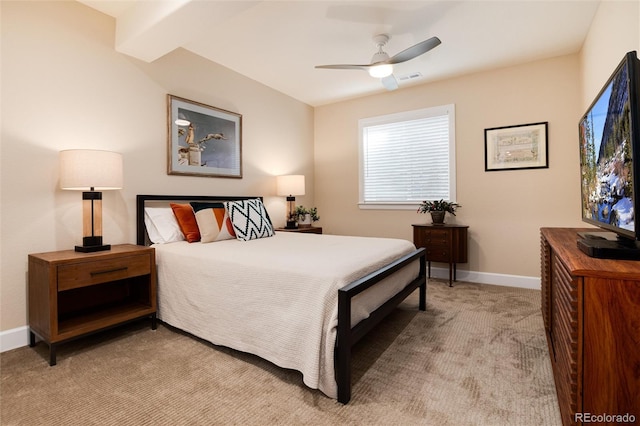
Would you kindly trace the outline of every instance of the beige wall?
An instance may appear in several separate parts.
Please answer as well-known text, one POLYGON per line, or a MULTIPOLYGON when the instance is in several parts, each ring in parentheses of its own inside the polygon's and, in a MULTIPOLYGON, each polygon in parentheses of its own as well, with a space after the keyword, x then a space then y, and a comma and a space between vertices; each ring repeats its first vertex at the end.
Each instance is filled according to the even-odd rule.
POLYGON ((124 154, 124 190, 104 192, 104 231, 105 243, 135 243, 135 195, 141 193, 231 195, 240 194, 265 196, 268 209, 277 226, 284 224, 285 200, 275 196, 275 174, 300 173, 308 176, 307 195, 299 200, 313 200, 313 108, 184 50, 176 51, 151 64, 143 63, 114 51, 114 20, 76 2, 4 2, 0 4, 2 17, 2 87, 1 210, 0 331, 26 325, 26 277, 28 253, 68 249, 81 242, 81 204, 79 192, 58 190, 57 163, 58 151, 71 148, 91 148, 118 151, 124 154), (166 97, 168 93, 243 114, 243 179, 230 179, 176 176, 166 175, 166 97))
POLYGON ((448 216, 446 221, 470 225, 469 264, 459 265, 459 270, 492 274, 494 278, 501 274, 539 278, 539 228, 543 226, 582 226, 579 209, 577 123, 579 117, 627 50, 640 50, 638 1, 606 1, 601 4, 581 53, 453 79, 316 108, 315 149, 316 183, 316 203, 323 214, 323 226, 329 232, 340 234, 377 235, 411 239, 411 224, 430 220, 411 211, 358 210, 358 145, 357 120, 361 118, 451 103, 456 105, 456 133, 457 201, 463 206, 456 217, 448 216), (484 128, 549 121, 549 169, 484 172, 484 128))
POLYGON ((626 52, 634 50, 640 51, 640 1, 602 1, 591 25, 589 33, 584 43, 580 58, 581 82, 582 87, 581 112, 586 110, 601 89, 603 85, 621 60, 626 52))
POLYGON ((576 188, 578 172, 576 130, 580 96, 578 82, 578 56, 572 55, 489 72, 485 72, 346 102, 316 108, 315 151, 316 173, 316 204, 327 219, 322 224, 330 232, 341 234, 376 235, 412 239, 412 223, 430 222, 430 218, 412 211, 358 210, 358 137, 357 120, 361 118, 445 104, 456 104, 456 127, 457 200, 462 206, 456 217, 446 216, 448 222, 470 225, 469 264, 459 265, 459 270, 527 276, 539 276, 539 227, 544 226, 579 224, 579 195, 576 188), (484 128, 549 121, 549 169, 484 172, 484 128))

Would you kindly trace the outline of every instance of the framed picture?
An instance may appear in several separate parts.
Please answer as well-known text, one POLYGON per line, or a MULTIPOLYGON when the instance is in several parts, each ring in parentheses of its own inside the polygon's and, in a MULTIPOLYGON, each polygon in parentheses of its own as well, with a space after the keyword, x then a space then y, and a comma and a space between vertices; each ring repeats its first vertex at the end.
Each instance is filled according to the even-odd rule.
POLYGON ((544 168, 548 168, 548 122, 526 124, 485 129, 485 171, 544 168))
POLYGON ((242 115, 174 96, 168 94, 167 98, 168 110, 168 175, 185 175, 213 177, 242 178, 242 115))

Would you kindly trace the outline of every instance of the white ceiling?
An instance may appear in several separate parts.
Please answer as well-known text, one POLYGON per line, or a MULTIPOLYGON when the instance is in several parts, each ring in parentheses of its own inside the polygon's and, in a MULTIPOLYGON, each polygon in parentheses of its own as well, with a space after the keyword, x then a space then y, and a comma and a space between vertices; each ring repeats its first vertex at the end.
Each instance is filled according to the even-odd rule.
POLYGON ((367 64, 376 50, 372 37, 383 32, 392 37, 384 50, 391 56, 414 44, 434 36, 441 38, 442 45, 415 59, 395 66, 394 76, 400 77, 417 72, 423 74, 419 78, 399 82, 400 88, 459 75, 579 52, 600 0, 562 0, 374 1, 332 1, 316 0, 272 1, 165 0, 161 1, 135 0, 129 1, 77 0, 117 19, 115 49, 149 63, 180 47, 184 48, 306 103, 314 106, 385 91, 380 82, 361 70, 337 70, 315 69, 315 65, 342 63, 367 64))

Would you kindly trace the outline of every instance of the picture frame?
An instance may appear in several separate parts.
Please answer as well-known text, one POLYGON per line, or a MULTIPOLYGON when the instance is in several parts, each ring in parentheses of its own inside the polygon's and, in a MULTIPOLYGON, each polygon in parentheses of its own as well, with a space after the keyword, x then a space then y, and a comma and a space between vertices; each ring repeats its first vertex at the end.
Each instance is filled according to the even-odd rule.
POLYGON ((210 177, 242 178, 242 115, 229 111, 182 98, 167 94, 168 162, 167 174, 172 175, 184 175, 210 177))
POLYGON ((492 128, 488 128, 484 130, 485 146, 485 171, 493 171, 523 169, 548 168, 548 122, 540 122, 526 124, 492 128))

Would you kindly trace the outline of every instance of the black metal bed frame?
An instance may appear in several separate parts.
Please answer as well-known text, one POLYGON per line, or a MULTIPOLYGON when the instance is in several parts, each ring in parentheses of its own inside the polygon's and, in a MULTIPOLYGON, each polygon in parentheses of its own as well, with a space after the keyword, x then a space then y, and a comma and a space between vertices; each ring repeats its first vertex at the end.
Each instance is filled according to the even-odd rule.
MULTIPOLYGON (((338 390, 338 401, 346 405, 351 398, 351 351, 353 346, 373 328, 378 324, 399 304, 417 288, 419 288, 419 310, 426 311, 426 257, 424 247, 410 253, 338 290, 338 315, 337 338, 334 355, 335 363, 335 373, 338 390), (419 276, 370 314, 368 318, 351 327, 351 300, 356 296, 416 260, 420 262, 419 276)), ((215 202, 252 199, 262 197, 240 196, 203 196, 137 195, 136 206, 137 245, 149 245, 144 222, 144 208, 147 201, 167 202, 172 201, 202 201, 215 202)))

